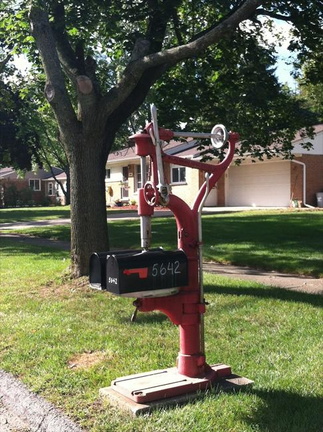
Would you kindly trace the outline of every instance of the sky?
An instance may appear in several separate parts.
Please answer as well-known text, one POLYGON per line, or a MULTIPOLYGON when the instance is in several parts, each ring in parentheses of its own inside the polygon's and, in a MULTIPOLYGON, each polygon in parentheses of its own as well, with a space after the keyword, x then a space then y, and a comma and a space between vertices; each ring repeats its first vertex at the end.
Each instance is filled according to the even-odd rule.
POLYGON ((287 83, 289 87, 293 90, 294 90, 297 85, 297 84, 293 77, 291 75, 292 70, 293 72, 293 67, 290 65, 286 64, 286 61, 284 60, 285 56, 283 54, 282 57, 278 60, 276 72, 276 75, 281 83, 283 84, 287 83))
MULTIPOLYGON (((274 20, 274 31, 265 33, 269 42, 275 43, 276 48, 278 57, 277 62, 276 76, 278 77, 279 81, 283 84, 287 83, 292 90, 297 86, 296 82, 292 76, 290 75, 293 70, 293 65, 290 64, 292 59, 292 53, 288 51, 288 46, 291 38, 290 33, 292 27, 288 22, 274 20), (275 30, 282 33, 284 40, 281 41, 281 46, 278 46, 277 42, 277 38, 274 36, 275 30)), ((294 56, 296 58, 295 53, 294 56)))

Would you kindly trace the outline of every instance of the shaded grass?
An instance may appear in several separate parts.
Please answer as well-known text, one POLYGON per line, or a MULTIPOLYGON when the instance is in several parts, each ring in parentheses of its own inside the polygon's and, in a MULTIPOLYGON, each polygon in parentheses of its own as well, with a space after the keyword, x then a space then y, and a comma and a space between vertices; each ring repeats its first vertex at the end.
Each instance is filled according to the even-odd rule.
POLYGON ((218 215, 214 218, 209 216, 203 217, 203 234, 205 239, 204 254, 206 259, 215 260, 264 269, 323 277, 323 211, 298 211, 284 210, 282 211, 256 212, 244 212, 232 214, 218 215))
MULTIPOLYGON (((273 270, 290 273, 323 277, 323 211, 292 211, 256 211, 209 215, 203 216, 203 257, 207 260, 246 266, 266 270, 273 270)), ((112 248, 127 247, 138 247, 140 232, 139 223, 135 221, 115 221, 109 224, 111 244, 112 248)), ((152 234, 153 247, 162 246, 166 249, 175 249, 177 236, 175 223, 173 218, 152 219, 152 234)))
POLYGON ((71 229, 70 225, 51 225, 53 226, 39 227, 35 228, 17 229, 6 230, 1 232, 10 234, 14 233, 31 236, 47 239, 54 240, 70 241, 71 229))
POLYGON ((47 220, 59 218, 70 218, 70 207, 68 206, 60 207, 62 206, 53 206, 51 207, 41 207, 19 208, 6 208, 0 209, 0 223, 4 223, 8 222, 12 223, 17 222, 21 222, 41 220, 47 220))
POLYGON ((319 432, 323 423, 322 355, 323 345, 321 332, 323 297, 265 287, 255 283, 234 281, 212 275, 205 275, 205 296, 209 304, 205 318, 207 360, 211 363, 223 362, 231 365, 234 372, 255 380, 254 389, 240 394, 207 393, 184 407, 157 411, 150 416, 133 419, 102 402, 98 396, 99 388, 108 386, 113 378, 133 373, 173 366, 178 352, 178 329, 159 313, 139 314, 136 324, 129 320, 133 309, 131 300, 88 289, 86 279, 71 281, 62 278, 66 265, 67 252, 21 245, 9 240, 2 240, 1 259, 0 315, 2 324, 0 330, 0 367, 17 375, 33 390, 50 400, 92 432, 115 431, 140 431, 153 432, 185 430, 219 432, 281 432, 319 432), (70 360, 85 353, 98 353, 99 362, 86 368, 70 367, 70 360))
MULTIPOLYGON (((203 250, 204 259, 219 262, 246 266, 266 270, 272 270, 289 273, 323 277, 323 211, 311 211, 284 210, 280 211, 255 211, 208 215, 203 215, 203 237, 204 241, 203 250)), ((110 249, 131 248, 140 248, 140 228, 138 219, 131 220, 115 220, 109 223, 110 249)), ((175 220, 171 217, 165 218, 152 218, 152 247, 162 246, 166 249, 176 249, 177 236, 175 220)), ((70 227, 56 226, 50 227, 24 230, 18 231, 32 235, 63 240, 70 240, 70 227)))

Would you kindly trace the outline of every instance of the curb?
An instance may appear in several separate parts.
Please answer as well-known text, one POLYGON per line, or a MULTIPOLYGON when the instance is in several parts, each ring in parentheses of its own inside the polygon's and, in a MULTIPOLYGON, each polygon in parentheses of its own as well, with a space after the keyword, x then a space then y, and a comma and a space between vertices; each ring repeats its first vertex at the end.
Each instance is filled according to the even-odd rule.
POLYGON ((28 390, 27 387, 18 380, 11 374, 4 371, 0 370, 0 402, 5 411, 2 415, 6 418, 5 423, 10 426, 10 423, 15 428, 7 430, 19 430, 13 424, 19 422, 25 425, 22 430, 30 432, 85 432, 85 430, 80 428, 50 403, 44 399, 28 390), (16 417, 10 419, 9 416, 16 417))

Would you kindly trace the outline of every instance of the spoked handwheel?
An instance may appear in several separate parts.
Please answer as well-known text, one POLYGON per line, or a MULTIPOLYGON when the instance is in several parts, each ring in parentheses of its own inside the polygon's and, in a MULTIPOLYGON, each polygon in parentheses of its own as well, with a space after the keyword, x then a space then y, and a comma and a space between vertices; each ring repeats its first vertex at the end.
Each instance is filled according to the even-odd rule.
POLYGON ((158 193, 157 189, 153 183, 151 182, 146 182, 144 186, 144 197, 147 204, 151 206, 155 206, 158 202, 158 193))

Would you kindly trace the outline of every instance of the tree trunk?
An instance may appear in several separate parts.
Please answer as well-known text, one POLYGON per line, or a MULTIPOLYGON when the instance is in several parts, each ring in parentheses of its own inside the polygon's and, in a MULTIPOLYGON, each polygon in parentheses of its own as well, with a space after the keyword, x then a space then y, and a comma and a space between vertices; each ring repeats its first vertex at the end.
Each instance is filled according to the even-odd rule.
POLYGON ((73 277, 79 277, 88 274, 89 266, 89 259, 92 252, 100 252, 108 250, 108 233, 105 194, 105 167, 106 157, 103 157, 100 151, 95 150, 98 146, 88 142, 83 142, 81 146, 78 142, 78 149, 74 151, 70 158, 71 194, 71 269, 73 277))

